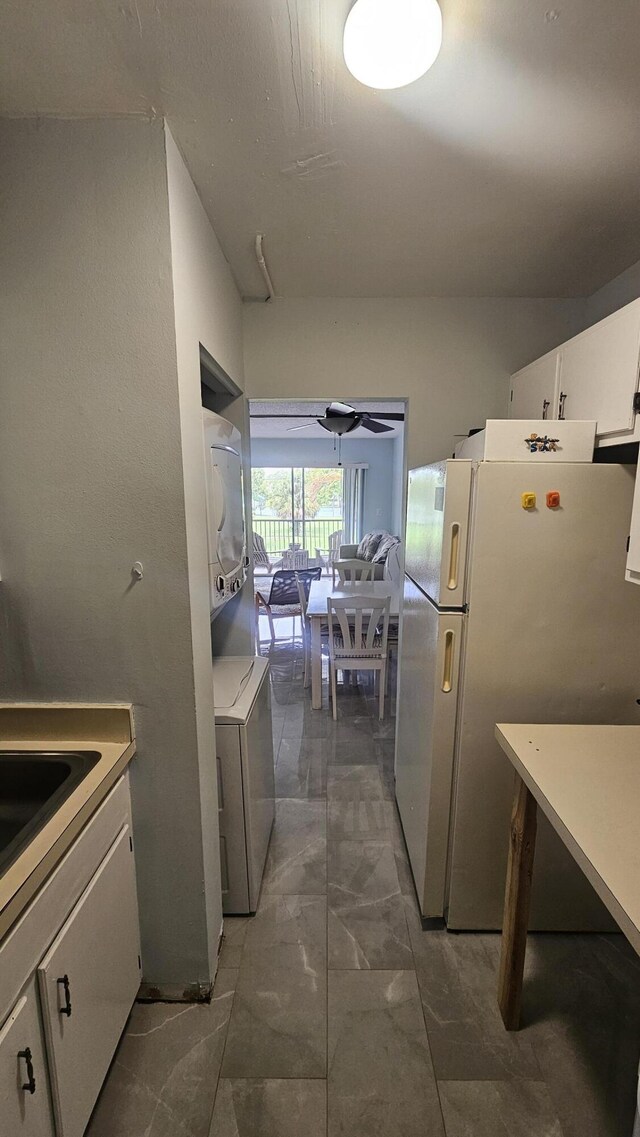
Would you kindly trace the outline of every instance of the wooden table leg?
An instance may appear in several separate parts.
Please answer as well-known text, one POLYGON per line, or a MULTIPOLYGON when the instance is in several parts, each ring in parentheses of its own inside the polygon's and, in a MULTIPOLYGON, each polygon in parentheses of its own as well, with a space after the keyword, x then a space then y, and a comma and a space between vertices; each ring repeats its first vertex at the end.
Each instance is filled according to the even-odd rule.
POLYGON ((530 900, 536 833, 537 803, 520 776, 516 775, 515 792, 511 820, 510 841, 504 911, 498 991, 498 1003, 505 1027, 509 1031, 519 1029, 527 931, 529 919, 530 900))
POLYGON ((310 648, 311 660, 311 687, 312 709, 322 709, 322 661, 321 638, 321 619, 314 618, 312 617, 310 621, 311 625, 311 644, 310 648))

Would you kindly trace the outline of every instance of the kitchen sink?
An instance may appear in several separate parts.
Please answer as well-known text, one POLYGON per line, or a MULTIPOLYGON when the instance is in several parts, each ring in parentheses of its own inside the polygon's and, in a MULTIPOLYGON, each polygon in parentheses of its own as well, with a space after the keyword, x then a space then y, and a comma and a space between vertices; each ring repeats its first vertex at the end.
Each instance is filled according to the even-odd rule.
POLYGON ((18 751, 0 750, 0 876, 14 862, 37 832, 41 829, 100 759, 100 753, 93 751, 44 751, 22 750, 18 751))

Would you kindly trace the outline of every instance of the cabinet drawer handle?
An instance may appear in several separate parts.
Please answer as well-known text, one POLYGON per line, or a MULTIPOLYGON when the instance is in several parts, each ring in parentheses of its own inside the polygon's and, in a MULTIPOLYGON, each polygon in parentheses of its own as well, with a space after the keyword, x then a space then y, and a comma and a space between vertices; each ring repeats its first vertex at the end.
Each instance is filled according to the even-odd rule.
POLYGON ((22 1090, 34 1095, 36 1088, 36 1083, 34 1073, 32 1058, 32 1053, 29 1047, 28 1047, 18 1053, 18 1058, 24 1059, 27 1069, 27 1082, 22 1085, 22 1090))
POLYGON ((57 985, 63 987, 64 995, 64 1005, 59 1008, 59 1013, 70 1017, 72 1012, 70 996, 70 987, 69 978, 66 973, 62 978, 57 979, 57 985))

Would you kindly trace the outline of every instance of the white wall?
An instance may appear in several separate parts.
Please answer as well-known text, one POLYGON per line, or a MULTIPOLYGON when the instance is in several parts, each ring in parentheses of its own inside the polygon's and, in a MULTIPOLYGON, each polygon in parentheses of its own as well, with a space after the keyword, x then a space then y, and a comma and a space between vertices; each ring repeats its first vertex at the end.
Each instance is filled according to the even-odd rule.
POLYGON ((311 299, 244 304, 246 394, 253 398, 272 398, 304 396, 352 399, 371 397, 409 398, 408 460, 410 467, 450 455, 455 435, 482 424, 487 417, 506 415, 510 374, 580 329, 584 301, 508 299, 311 299))
POLYGON ((584 326, 588 327, 602 319, 640 296, 640 261, 632 265, 624 272, 602 287, 586 300, 584 326))
POLYGON ((198 336, 227 370, 241 373, 240 308, 226 265, 209 231, 196 224, 192 193, 170 144, 171 236, 163 123, 125 119, 93 121, 15 121, 2 124, 0 186, 4 210, 1 250, 6 287, 2 297, 0 453, 0 628, 0 679, 2 699, 133 701, 138 752, 132 770, 145 982, 178 992, 213 979, 220 914, 213 759, 208 608, 203 596, 202 551, 192 531, 202 511, 198 336), (130 567, 136 559, 144 563, 144 580, 133 584, 130 567), (197 290, 203 305, 193 314, 184 314, 197 290), (194 569, 190 589, 188 553, 194 569))
MULTIPOLYGON (((389 529, 397 515, 394 509, 394 439, 379 439, 374 441, 358 437, 342 439, 342 459, 345 464, 366 464, 368 468, 366 472, 363 517, 363 532, 375 529, 389 529)), ((331 436, 327 434, 326 439, 312 438, 304 440, 300 438, 280 439, 252 438, 251 443, 252 466, 256 467, 265 466, 333 467, 338 464, 331 436)))
POLYGON ((204 845, 204 891, 207 902, 211 974, 215 974, 218 940, 222 922, 213 686, 212 682, 205 488, 203 478, 202 411, 200 380, 200 343, 241 388, 243 381, 242 332, 242 304, 227 263, 169 129, 165 126, 167 173, 175 321, 187 545, 190 571, 191 631, 194 662, 196 720, 200 761, 200 804, 204 845))

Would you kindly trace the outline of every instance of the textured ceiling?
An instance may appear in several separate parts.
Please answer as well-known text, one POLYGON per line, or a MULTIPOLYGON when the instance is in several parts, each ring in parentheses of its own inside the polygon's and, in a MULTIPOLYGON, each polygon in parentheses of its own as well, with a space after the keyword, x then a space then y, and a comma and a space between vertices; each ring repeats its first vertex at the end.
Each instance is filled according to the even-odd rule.
POLYGON ((545 0, 442 0, 445 44, 433 70, 412 86, 393 93, 364 89, 347 73, 341 58, 341 31, 351 0, 70 0, 23 0, 3 5, 0 21, 0 108, 4 114, 166 114, 244 296, 265 295, 252 251, 256 231, 265 232, 265 250, 278 295, 487 295, 584 295, 640 257, 640 69, 638 62, 640 11, 637 0, 560 0, 556 10, 545 0))

